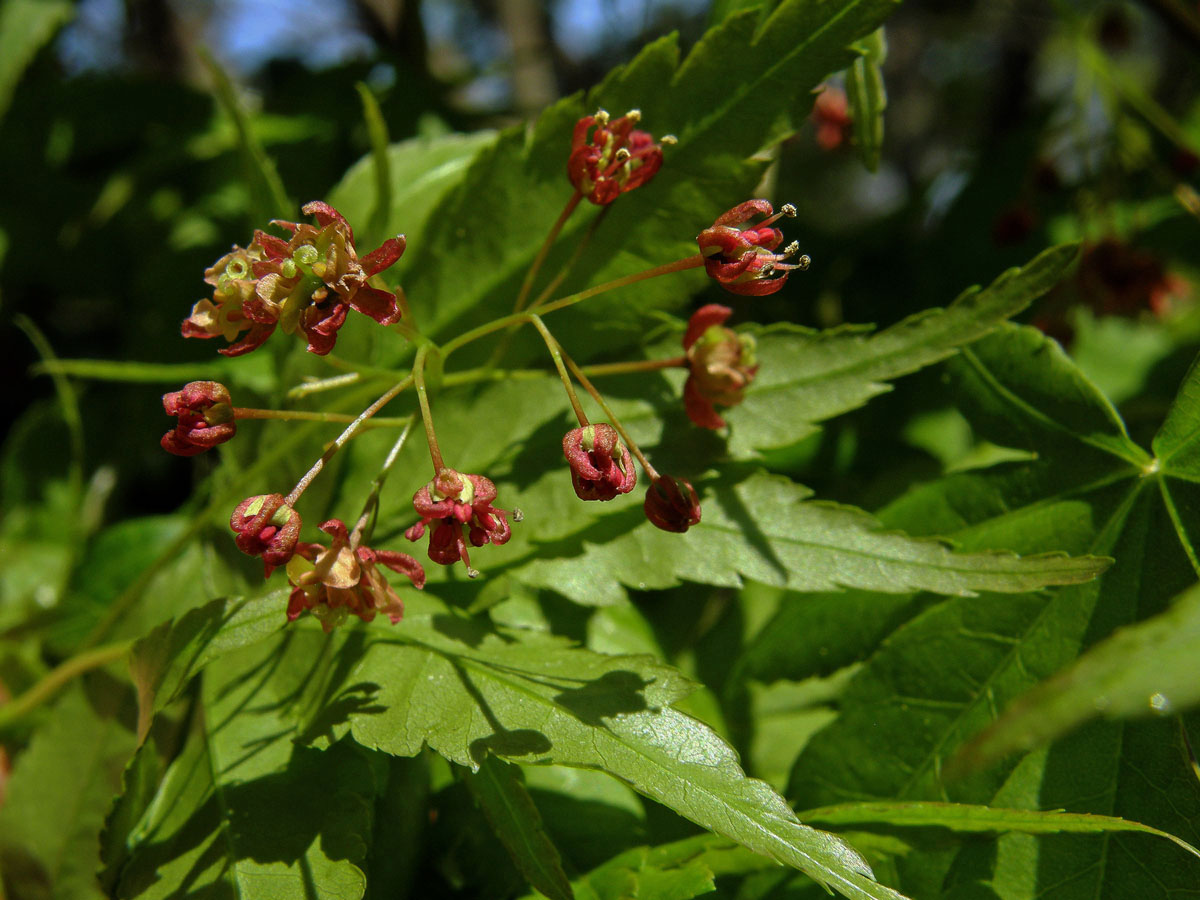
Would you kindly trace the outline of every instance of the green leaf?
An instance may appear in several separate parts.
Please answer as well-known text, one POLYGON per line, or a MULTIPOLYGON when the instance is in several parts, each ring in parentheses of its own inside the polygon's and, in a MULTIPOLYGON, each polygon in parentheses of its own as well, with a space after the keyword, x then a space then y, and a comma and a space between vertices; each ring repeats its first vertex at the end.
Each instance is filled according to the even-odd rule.
MULTIPOLYGON (((1121 561, 1096 583, 1063 587, 1050 594, 951 600, 931 605, 888 637, 841 696, 842 716, 808 744, 794 767, 788 794, 804 806, 863 800, 948 800, 1008 807, 1056 807, 1136 821, 1196 844, 1200 836, 1189 810, 1200 808, 1200 790, 1182 752, 1179 734, 1169 723, 1153 719, 1091 724, 1044 751, 951 783, 942 776, 959 745, 990 724, 1009 702, 1071 663, 1083 650, 1120 627, 1154 615, 1197 576, 1185 550, 1197 526, 1194 517, 1172 516, 1162 501, 1163 476, 1129 437, 1112 408, 1050 341, 1030 329, 1005 327, 949 362, 950 380, 963 394, 962 410, 981 434, 1036 451, 1037 459, 947 477, 904 498, 884 518, 911 521, 923 516, 930 527, 968 547, 1046 548, 1111 555, 1121 561), (886 744, 886 756, 872 750, 886 744)), ((1157 844, 1131 846, 1137 837, 1108 833, 1098 838, 1004 836, 987 853, 965 846, 950 873, 965 898, 987 872, 1003 896, 1026 896, 1069 881, 1076 897, 1194 896, 1200 870, 1193 860, 1157 844), (1157 872, 1156 888, 1145 885, 1146 866, 1157 872)), ((948 870, 929 862, 921 879, 903 885, 917 894, 941 883, 948 870)))
POLYGON ((1016 751, 1026 751, 1058 737, 1092 718, 1100 716, 1111 719, 1155 714, 1164 716, 1183 711, 1200 701, 1200 680, 1195 669, 1200 656, 1200 586, 1195 586, 1176 599, 1165 613, 1118 631, 1088 651, 1073 664, 1016 701, 995 723, 965 746, 956 761, 958 770, 984 768, 1016 751))
POLYGON ((135 643, 130 656, 131 675, 138 692, 138 742, 145 739, 155 714, 177 698, 193 677, 214 660, 233 651, 262 641, 285 626, 286 590, 278 590, 252 598, 222 598, 187 613, 177 620, 164 623, 135 643))
MULTIPOLYGON (((604 656, 540 638, 529 644, 504 642, 424 598, 388 639, 368 639, 354 665, 351 682, 332 685, 316 715, 329 740, 348 730, 360 744, 398 755, 414 755, 425 744, 455 763, 477 767, 488 753, 510 760, 602 769, 699 824, 778 861, 792 865, 851 898, 894 898, 900 895, 871 881, 869 868, 853 850, 833 837, 803 826, 767 784, 745 777, 731 748, 705 726, 669 707, 691 690, 691 684, 676 671, 647 657, 604 656), (330 719, 330 711, 347 710, 343 718, 330 719)), ((311 723, 304 731, 319 734, 323 729, 311 723)))
MULTIPOLYGON (((121 871, 118 897, 178 897, 185 891, 199 895, 277 898, 363 897, 366 879, 359 865, 365 857, 371 833, 372 774, 360 750, 343 744, 323 752, 295 745, 287 710, 296 689, 295 670, 280 665, 281 643, 245 648, 203 674, 199 709, 184 747, 168 769, 157 796, 129 838, 128 859, 121 871)), ((324 637, 297 630, 284 641, 304 644, 306 655, 318 650, 324 637)))
POLYGON ((466 775, 466 783, 497 836, 520 871, 531 885, 551 900, 571 900, 574 896, 557 849, 545 829, 538 809, 525 786, 519 767, 488 755, 478 766, 477 770, 466 775))
POLYGON ((370 156, 373 168, 375 201, 369 217, 369 236, 374 239, 367 244, 381 243, 387 237, 385 227, 393 203, 391 195, 392 189, 392 180, 388 150, 389 142, 387 126, 378 102, 367 84, 360 82, 355 85, 361 100, 371 146, 370 156))
POLYGON ((757 473, 734 485, 720 481, 705 498, 703 522, 683 536, 665 533, 630 515, 627 529, 614 535, 612 525, 606 526, 603 543, 592 543, 586 531, 570 542, 523 564, 517 571, 523 583, 555 589, 580 603, 618 602, 622 597, 618 583, 639 589, 669 587, 683 580, 736 587, 746 578, 799 591, 824 591, 848 586, 892 593, 923 589, 949 594, 970 594, 978 590, 1013 591, 1089 580, 1109 565, 1103 559, 1054 555, 1019 558, 1007 553, 956 554, 944 544, 881 531, 877 522, 864 512, 850 507, 809 500, 812 492, 781 477, 757 473))
POLYGON ((381 195, 378 182, 380 168, 375 150, 352 166, 330 192, 328 201, 353 223, 370 223, 374 234, 381 239, 397 234, 405 234, 408 246, 406 254, 386 276, 390 280, 395 279, 391 272, 404 272, 415 249, 425 243, 424 232, 431 213, 449 191, 463 179, 473 158, 496 141, 495 132, 482 131, 467 135, 453 134, 430 138, 416 138, 392 144, 386 149, 388 191, 381 195), (382 214, 379 225, 375 223, 377 212, 382 214), (386 206, 380 205, 386 195, 389 201, 386 206))
POLYGON ((68 0, 6 0, 0 8, 0 120, 4 117, 21 76, 35 55, 74 14, 74 5, 68 0))
POLYGON ((1175 476, 1192 480, 1200 479, 1200 359, 1194 361, 1174 401, 1166 419, 1152 444, 1159 466, 1175 476))
MULTIPOLYGON (((715 890, 714 876, 742 874, 776 867, 768 858, 750 852, 727 840, 710 835, 703 835, 653 847, 637 847, 621 853, 571 883, 579 900, 624 900, 631 897, 652 898, 656 900, 687 900, 715 890)), ((534 900, 533 894, 523 900, 534 900)))
POLYGON ((926 310, 876 334, 864 334, 860 328, 814 332, 790 326, 776 326, 763 332, 758 341, 759 372, 743 403, 725 414, 731 429, 729 448, 733 455, 744 458, 754 451, 793 444, 818 430, 813 424, 858 407, 889 388, 885 382, 948 357, 961 345, 976 341, 1054 286, 1076 254, 1075 245, 1064 245, 1047 250, 1021 268, 1008 270, 986 288, 966 291, 946 310, 926 310))
POLYGON ((887 51, 884 29, 880 28, 867 37, 857 43, 855 47, 860 53, 847 72, 846 86, 852 112, 855 139, 858 151, 866 167, 873 172, 877 171, 882 148, 884 125, 883 115, 887 105, 887 99, 882 70, 887 51))
POLYGON ((134 749, 134 737, 122 720, 133 710, 130 694, 109 688, 93 690, 99 683, 83 682, 74 685, 64 693, 15 765, 0 818, 0 856, 7 886, 14 897, 103 898, 95 873, 100 865, 99 838, 112 798, 121 788, 121 771, 134 749))
POLYGON ((253 202, 252 209, 256 221, 263 222, 276 217, 291 219, 295 214, 294 206, 287 194, 274 162, 265 149, 251 124, 250 117, 237 94, 236 88, 228 75, 207 51, 201 48, 198 54, 212 80, 217 102, 236 129, 239 144, 245 159, 253 202))
POLYGON ((917 802, 902 803, 864 802, 845 804, 806 811, 803 815, 807 820, 828 825, 875 825, 909 827, 939 827, 962 832, 1021 832, 1030 834, 1083 833, 1104 833, 1118 831, 1137 831, 1165 838, 1195 856, 1200 856, 1200 850, 1172 835, 1139 823, 1109 816, 1067 813, 1060 810, 1050 811, 996 808, 964 804, 917 802))

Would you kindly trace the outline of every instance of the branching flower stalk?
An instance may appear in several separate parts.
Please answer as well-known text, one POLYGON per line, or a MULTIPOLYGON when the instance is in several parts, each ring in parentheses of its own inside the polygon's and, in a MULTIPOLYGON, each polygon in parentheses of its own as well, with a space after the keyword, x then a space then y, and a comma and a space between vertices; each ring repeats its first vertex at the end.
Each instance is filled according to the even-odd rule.
POLYGON ((352 615, 369 622, 381 611, 395 624, 403 615, 404 603, 382 574, 384 568, 405 576, 417 590, 425 585, 425 571, 415 559, 400 551, 365 546, 379 509, 380 492, 420 414, 434 477, 412 496, 417 521, 403 532, 411 542, 428 535, 428 558, 445 567, 461 562, 471 578, 479 576, 470 559, 470 548, 506 544, 522 513, 497 506, 498 488, 486 475, 460 472, 447 465, 436 435, 429 394, 434 364, 437 387, 545 376, 541 373, 496 368, 515 329, 531 323, 544 341, 579 425, 561 439, 574 491, 581 500, 606 502, 630 492, 637 484, 636 458, 650 482, 643 505, 647 520, 660 529, 681 533, 701 521, 698 494, 688 482, 657 472, 590 378, 684 367, 688 371, 683 400, 690 419, 701 428, 726 427, 716 408, 737 405, 757 372, 753 337, 724 327, 733 310, 712 303, 700 309, 686 326, 682 356, 579 367, 544 322, 545 315, 651 279, 700 268, 731 293, 758 297, 779 291, 791 273, 810 264, 794 242, 779 251, 784 237, 775 222, 796 212, 787 204, 776 213, 767 200, 749 200, 718 216, 697 238, 698 252, 550 300, 585 251, 610 205, 623 194, 648 184, 663 163, 663 143, 635 127, 642 115, 634 109, 615 120, 602 110, 578 120, 566 168, 573 191, 548 231, 523 278, 512 313, 435 343, 420 332, 404 288, 383 285, 380 273, 397 261, 407 246, 404 234, 390 238, 360 259, 352 227, 338 211, 318 200, 303 207, 317 224, 273 222, 291 234, 288 240, 257 230, 248 247, 235 247, 205 272, 213 297, 198 302, 180 329, 186 338, 225 338, 227 357, 253 352, 277 331, 305 340, 306 348, 345 373, 296 386, 287 395, 308 396, 374 379, 390 379, 393 385, 357 416, 331 412, 235 407, 227 387, 214 382, 193 382, 163 397, 164 410, 178 421, 162 438, 163 448, 182 456, 196 455, 234 438, 239 420, 262 419, 346 423, 346 427, 287 494, 255 494, 238 504, 229 520, 238 548, 262 560, 265 578, 283 566, 292 586, 286 617, 313 614, 327 631, 352 615), (403 426, 372 485, 353 528, 334 518, 319 524, 326 542, 304 542, 297 502, 332 457, 363 429, 403 426), (360 313, 398 334, 416 350, 409 372, 393 371, 334 357, 337 334, 350 312, 360 313), (567 223, 584 199, 603 208, 579 237, 562 268, 530 303, 537 279, 567 223), (485 367, 443 374, 444 362, 458 349, 500 331, 508 331, 485 367), (405 418, 375 419, 376 414, 409 386, 415 387, 417 409, 405 418), (578 380, 610 421, 591 423, 575 389, 578 380))
POLYGON ((285 498, 285 504, 292 507, 295 503, 332 457, 361 431, 372 416, 413 383, 414 376, 409 376, 389 389, 354 419, 350 424, 325 451, 285 498))

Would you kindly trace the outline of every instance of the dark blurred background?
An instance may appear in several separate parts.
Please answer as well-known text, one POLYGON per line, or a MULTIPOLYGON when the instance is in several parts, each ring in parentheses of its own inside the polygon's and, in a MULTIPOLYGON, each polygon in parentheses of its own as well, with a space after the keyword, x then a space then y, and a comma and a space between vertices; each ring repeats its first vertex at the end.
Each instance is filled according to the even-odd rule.
MULTIPOLYGON (((691 0, 424 0, 81 0, 4 0, 4 14, 45 1, 46 39, 23 70, 15 59, 0 68, 0 350, 7 375, 2 414, 5 429, 26 429, 50 466, 68 445, 52 412, 51 379, 26 374, 39 356, 13 316, 29 316, 59 357, 211 362, 212 346, 177 339, 179 322, 203 294, 202 269, 259 222, 235 126, 216 100, 203 47, 232 79, 259 141, 274 159, 290 198, 319 199, 370 146, 356 83, 371 87, 394 139, 507 125, 531 117, 556 98, 591 86, 653 38, 676 29, 685 50, 714 22, 750 2, 691 0)), ((757 304, 755 318, 827 326, 846 321, 891 322, 924 307, 946 304, 966 284, 987 280, 1055 241, 1082 238, 1099 248, 1073 284, 1031 311, 1029 318, 1068 344, 1110 315, 1125 321, 1115 345, 1146 355, 1145 375, 1106 388, 1149 409, 1146 389, 1160 369, 1168 397, 1196 342, 1191 293, 1200 202, 1194 189, 1200 130, 1197 5, 1165 0, 1133 3, 908 0, 888 23, 885 74, 889 96, 882 161, 872 173, 856 153, 840 76, 834 73, 810 123, 778 151, 763 192, 800 206, 800 220, 788 229, 817 262, 801 283, 757 304)), ((89 473, 108 466, 117 485, 108 516, 173 509, 188 493, 190 464, 159 452, 155 440, 167 422, 153 401, 137 408, 120 384, 80 383, 89 473)), ((875 418, 871 430, 897 429, 922 402, 918 380, 892 423, 875 418)))

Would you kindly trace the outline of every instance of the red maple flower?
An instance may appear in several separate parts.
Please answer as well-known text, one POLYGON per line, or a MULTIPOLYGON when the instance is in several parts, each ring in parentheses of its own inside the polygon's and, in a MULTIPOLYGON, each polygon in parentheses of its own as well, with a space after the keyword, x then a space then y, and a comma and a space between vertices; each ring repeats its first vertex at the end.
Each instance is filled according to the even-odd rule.
POLYGON ((703 428, 718 429, 726 424, 715 409, 716 405, 728 407, 741 403, 746 389, 752 382, 758 369, 755 358, 755 341, 752 335, 737 333, 723 325, 732 313, 730 308, 716 304, 709 304, 696 311, 690 319, 683 340, 689 374, 684 387, 684 399, 686 412, 693 423, 703 428))
POLYGON ((263 557, 265 576, 269 576, 275 567, 284 565, 294 556, 301 529, 301 516, 293 509, 284 503, 284 497, 279 494, 253 496, 242 501, 235 509, 230 520, 230 527, 236 534, 235 542, 239 550, 248 555, 263 557))
POLYGON ((287 564, 288 579, 293 586, 287 609, 288 621, 294 621, 307 610, 318 618, 327 634, 352 613, 368 623, 381 611, 395 624, 402 620, 404 609, 402 600, 383 575, 376 568, 377 563, 409 578, 415 588, 422 588, 426 579, 423 567, 412 556, 394 551, 376 550, 362 546, 352 549, 346 525, 340 520, 332 519, 320 525, 320 529, 332 537, 331 546, 327 548, 320 544, 304 542, 297 545, 296 554, 287 564))
POLYGON ((189 382, 182 390, 162 395, 163 406, 167 414, 179 418, 176 426, 162 436, 161 445, 167 451, 180 456, 196 455, 232 438, 237 431, 230 393, 222 384, 209 381, 189 382))
MULTIPOLYGON (((595 205, 606 205, 614 201, 620 194, 634 189, 648 182, 661 167, 663 159, 661 144, 656 142, 651 134, 634 128, 642 115, 635 109, 612 121, 603 109, 594 114, 580 119, 575 126, 568 166, 568 176, 575 189, 595 205)), ((674 138, 664 138, 663 142, 672 143, 674 138)))
POLYGON ((563 437, 563 451, 570 467, 573 487, 579 499, 607 501, 636 487, 637 475, 628 450, 613 427, 603 423, 575 428, 563 437))
POLYGON ((316 200, 303 206, 303 214, 315 216, 318 225, 273 221, 293 234, 287 241, 258 230, 249 249, 235 248, 206 272, 206 281, 214 286, 213 300, 199 301, 181 329, 185 337, 212 337, 221 334, 234 343, 219 352, 232 356, 249 352, 262 344, 278 326, 287 334, 304 333, 309 351, 322 356, 330 352, 351 308, 387 326, 400 318, 395 294, 371 286, 367 279, 397 262, 405 248, 405 236, 395 236, 360 260, 356 250, 352 228, 335 208, 316 200), (248 328, 249 334, 237 341, 237 335, 248 328))
POLYGON ((644 512, 651 523, 660 529, 670 532, 682 533, 701 521, 701 509, 696 491, 688 481, 667 476, 660 476, 653 480, 647 491, 644 503, 644 512))
POLYGON ((793 264, 786 261, 800 249, 797 242, 790 243, 781 253, 773 252, 783 240, 783 233, 772 225, 782 216, 794 217, 797 210, 788 203, 776 214, 768 200, 756 199, 744 202, 718 217, 712 226, 701 232, 697 239, 708 275, 718 281, 725 289, 737 294, 759 296, 774 293, 783 286, 791 270, 808 268, 811 261, 807 255, 800 255, 793 264), (758 216, 765 217, 756 223, 750 221, 758 216))
POLYGON ((413 499, 414 509, 422 518, 404 533, 410 541, 417 541, 424 535, 426 527, 432 525, 428 553, 430 559, 443 565, 450 565, 460 560, 466 565, 469 575, 474 578, 478 573, 471 567, 466 543, 461 529, 466 525, 471 546, 480 547, 488 543, 499 545, 506 543, 511 535, 507 512, 492 505, 497 493, 494 483, 485 477, 471 474, 462 474, 444 467, 432 481, 416 492, 413 499))

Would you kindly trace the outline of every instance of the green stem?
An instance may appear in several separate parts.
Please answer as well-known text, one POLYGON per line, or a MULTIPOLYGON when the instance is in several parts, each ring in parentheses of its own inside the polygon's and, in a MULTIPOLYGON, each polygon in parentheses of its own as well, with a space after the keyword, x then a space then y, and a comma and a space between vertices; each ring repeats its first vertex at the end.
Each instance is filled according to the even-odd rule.
POLYGON ((577 189, 564 207, 558 218, 551 227, 524 279, 517 299, 513 309, 514 313, 519 312, 524 308, 535 279, 551 248, 566 222, 578 206, 583 196, 577 189))
POLYGON ((576 378, 602 409, 627 446, 640 462, 648 478, 652 481, 658 481, 659 475, 635 442, 631 438, 621 422, 603 397, 580 368, 574 362, 569 355, 563 352, 564 361, 576 378))
POLYGON ((408 417, 406 426, 392 447, 382 467, 372 483, 372 487, 359 518, 350 535, 349 544, 352 549, 356 549, 362 542, 370 539, 370 533, 373 527, 372 518, 378 507, 379 496, 394 463, 406 443, 416 418, 415 414, 408 417))
POLYGON ((665 359, 634 361, 592 365, 582 367, 582 371, 591 376, 600 376, 652 371, 663 369, 681 367, 687 367, 687 358, 682 356, 665 359))
POLYGON ((64 661, 22 694, 0 708, 0 731, 7 730, 11 725, 51 699, 58 691, 79 675, 109 663, 127 654, 133 642, 128 640, 84 651, 64 661))
MULTIPOLYGON (((568 296, 539 307, 538 313, 542 314, 571 306, 595 296, 651 278, 702 266, 705 261, 701 254, 688 257, 619 278, 568 296)), ((528 313, 514 313, 463 333, 440 347, 444 359, 456 350, 480 338, 513 325, 530 321, 528 313)))
POLYGON ((422 419, 427 438, 428 446, 434 468, 435 477, 445 466, 437 441, 424 377, 425 362, 430 345, 426 343, 421 345, 417 352, 413 370, 413 376, 415 380, 422 419))
POLYGON ((593 237, 595 232, 610 210, 612 205, 603 206, 601 211, 590 223, 587 230, 576 246, 570 258, 559 271, 551 282, 544 287, 532 304, 531 309, 536 309, 549 298, 565 279, 575 265, 593 237))
POLYGON ((410 375, 392 387, 358 415, 328 448, 287 496, 283 502, 288 506, 292 506, 321 471, 326 463, 348 442, 360 432, 370 418, 396 396, 412 384, 414 378, 410 375))
MULTIPOLYGON (((243 408, 234 407, 235 419, 272 419, 289 421, 309 421, 343 423, 349 423, 357 420, 358 416, 348 414, 327 412, 298 410, 282 410, 243 408)), ((408 420, 404 418, 380 418, 365 422, 363 427, 391 427, 404 425, 408 420)))
POLYGON ((539 308, 539 312, 544 313, 564 308, 589 299, 594 296, 651 278, 699 267, 704 265, 706 259, 699 253, 692 256, 658 266, 611 281, 546 304, 539 308))
POLYGON ((531 315, 530 319, 541 335, 551 355, 576 416, 581 426, 585 427, 589 425, 588 419, 581 406, 577 395, 563 361, 560 345, 537 315, 531 315))

